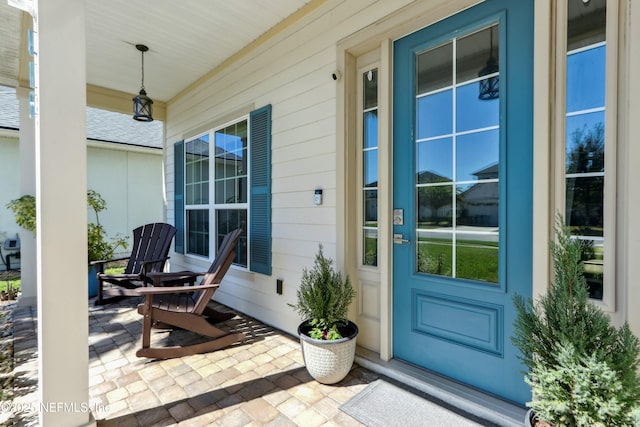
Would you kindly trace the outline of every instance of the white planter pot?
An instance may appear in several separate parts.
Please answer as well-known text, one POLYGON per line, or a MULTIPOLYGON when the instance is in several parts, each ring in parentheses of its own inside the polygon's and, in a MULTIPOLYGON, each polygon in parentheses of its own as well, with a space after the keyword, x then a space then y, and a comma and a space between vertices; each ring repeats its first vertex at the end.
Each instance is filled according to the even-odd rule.
POLYGON ((306 321, 299 325, 298 332, 300 338, 304 362, 309 373, 316 381, 325 384, 334 384, 346 377, 352 367, 355 355, 356 343, 356 337, 358 333, 358 327, 350 320, 345 328, 346 332, 341 331, 344 338, 337 340, 319 340, 311 338, 306 334, 310 328, 306 321))

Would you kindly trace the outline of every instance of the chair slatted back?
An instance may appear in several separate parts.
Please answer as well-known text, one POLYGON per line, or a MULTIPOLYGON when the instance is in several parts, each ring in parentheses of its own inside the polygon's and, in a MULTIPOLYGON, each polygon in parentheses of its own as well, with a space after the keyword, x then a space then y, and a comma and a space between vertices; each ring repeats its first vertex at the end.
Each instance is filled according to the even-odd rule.
MULTIPOLYGON (((219 248, 215 258, 208 271, 204 276, 201 282, 202 285, 219 284, 229 269, 236 255, 235 249, 238 243, 239 238, 243 230, 239 228, 228 233, 224 238, 219 248)), ((216 288, 212 288, 203 291, 194 293, 193 297, 195 304, 194 313, 202 313, 209 302, 216 288)))
POLYGON ((131 254, 127 265, 125 269, 125 274, 139 274, 145 261, 154 260, 159 260, 152 264, 148 271, 162 271, 168 254, 172 239, 176 232, 176 228, 169 224, 163 223, 151 223, 138 227, 133 230, 133 244, 131 254))

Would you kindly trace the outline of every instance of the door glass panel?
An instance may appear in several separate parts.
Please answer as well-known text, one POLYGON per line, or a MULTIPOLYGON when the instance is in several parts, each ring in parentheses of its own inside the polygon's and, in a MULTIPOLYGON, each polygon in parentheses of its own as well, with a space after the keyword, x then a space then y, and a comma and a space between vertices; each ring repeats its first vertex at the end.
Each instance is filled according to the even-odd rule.
POLYGON ((447 138, 437 139, 417 143, 417 150, 416 154, 417 164, 417 180, 418 184, 453 181, 453 139, 449 137, 447 138))
POLYGON ((453 127, 453 119, 452 115, 453 101, 452 90, 450 89, 444 91, 431 94, 418 98, 416 107, 417 118, 416 123, 418 139, 422 139, 451 134, 453 127))
POLYGON ((499 99, 483 100, 479 99, 479 82, 464 85, 457 88, 456 93, 456 131, 461 132, 490 127, 498 126, 499 122, 499 99))
POLYGON ((422 231, 419 236, 419 242, 417 256, 417 271, 421 273, 425 273, 451 277, 452 276, 453 244, 453 233, 449 230, 441 230, 435 231, 422 231))
POLYGON ((417 55, 416 132, 416 219, 416 263, 418 272, 479 281, 494 284, 498 284, 499 258, 499 214, 500 192, 499 178, 500 136, 499 123, 500 113, 498 51, 498 25, 495 24, 417 55))
POLYGON ((436 91, 441 89, 450 87, 452 84, 453 52, 453 43, 449 42, 444 45, 433 48, 417 57, 416 66, 417 64, 417 73, 416 80, 417 84, 416 93, 419 95, 436 91))
POLYGON ((498 130, 491 130, 457 136, 456 177, 457 181, 474 181, 498 178, 499 144, 499 134, 498 130))

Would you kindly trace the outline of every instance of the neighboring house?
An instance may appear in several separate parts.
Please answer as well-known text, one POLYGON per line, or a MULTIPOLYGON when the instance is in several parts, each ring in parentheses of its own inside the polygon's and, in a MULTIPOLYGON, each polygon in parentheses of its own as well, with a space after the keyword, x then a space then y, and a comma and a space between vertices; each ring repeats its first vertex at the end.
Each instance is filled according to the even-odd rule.
MULTIPOLYGON (((100 223, 105 226, 108 236, 122 235, 129 236, 134 228, 145 223, 163 221, 164 209, 162 158, 162 123, 141 124, 122 114, 87 108, 87 188, 97 190, 107 202, 107 209, 100 214, 100 223)), ((24 239, 26 231, 17 226, 13 214, 6 206, 11 200, 21 197, 20 182, 19 133, 18 102, 14 90, 4 89, 0 91, 0 246, 7 239, 12 239, 21 234, 24 239)), ((0 270, 6 269, 6 256, 17 251, 8 251, 1 246, 4 258, 0 258, 0 270)), ((10 262, 13 269, 21 268, 20 260, 14 257, 10 262)), ((95 221, 95 215, 88 209, 88 221, 95 221)), ((26 261, 22 259, 23 268, 26 261)))
MULTIPOLYGON (((311 266, 320 243, 357 287, 357 297, 350 314, 360 328, 358 344, 383 360, 393 359, 452 379, 482 393, 522 405, 532 396, 512 342, 515 294, 533 297, 546 293, 552 271, 548 249, 557 212, 565 216, 575 236, 585 242, 591 297, 618 325, 626 322, 640 336, 640 288, 635 284, 640 273, 640 197, 635 184, 640 181, 640 79, 640 17, 634 0, 576 0, 551 2, 528 0, 431 0, 427 1, 309 0, 302 8, 209 72, 198 76, 163 99, 165 218, 178 229, 171 257, 171 269, 207 270, 222 236, 238 226, 244 230, 235 264, 214 297, 222 303, 293 335, 300 320, 288 304, 294 303, 303 268, 311 266), (283 280, 283 294, 277 293, 277 280, 283 280), (488 273, 475 265, 492 266, 488 273)), ((193 36, 193 51, 198 60, 214 50, 193 36)), ((59 329, 67 323, 52 304, 43 308, 59 329)), ((53 41, 49 46, 77 64, 86 61, 53 41)), ((78 375, 67 389, 85 397, 85 378, 78 375)), ((58 341, 49 345, 49 367, 61 360, 58 341)), ((86 348, 86 335, 68 337, 73 348, 86 348)), ((73 91, 75 106, 85 101, 83 86, 73 91)), ((61 76, 49 71, 48 89, 55 87, 61 76)), ((66 13, 43 7, 44 12, 66 21, 66 13)), ((189 21, 180 21, 170 31, 190 30, 189 21)), ((42 104, 51 111, 56 104, 44 96, 42 104)), ((111 13, 89 4, 92 13, 111 13)), ((58 70, 52 60, 43 70, 58 70)), ((156 57, 173 55, 158 48, 156 57)), ((81 318, 85 306, 72 313, 81 318)), ((76 356, 83 368, 87 361, 76 356)))

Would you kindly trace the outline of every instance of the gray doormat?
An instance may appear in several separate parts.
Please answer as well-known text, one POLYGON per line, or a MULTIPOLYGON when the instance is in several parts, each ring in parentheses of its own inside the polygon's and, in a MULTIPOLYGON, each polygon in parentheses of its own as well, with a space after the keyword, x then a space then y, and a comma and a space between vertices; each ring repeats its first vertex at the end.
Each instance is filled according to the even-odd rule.
POLYGON ((340 407, 341 410, 367 426, 374 427, 398 427, 451 426, 460 427, 481 425, 437 404, 383 380, 378 379, 340 407))

